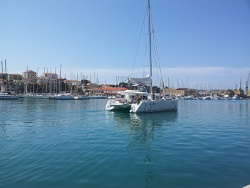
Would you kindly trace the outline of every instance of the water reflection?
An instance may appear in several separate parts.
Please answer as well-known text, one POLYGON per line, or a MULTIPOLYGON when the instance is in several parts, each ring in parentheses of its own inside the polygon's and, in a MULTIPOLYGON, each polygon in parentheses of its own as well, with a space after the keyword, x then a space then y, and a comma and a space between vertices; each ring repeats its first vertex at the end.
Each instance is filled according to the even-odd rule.
POLYGON ((176 120, 177 116, 177 112, 175 111, 168 112, 152 113, 134 114, 131 113, 129 114, 131 119, 132 124, 136 125, 137 126, 141 126, 148 125, 155 126, 172 125, 171 121, 172 122, 174 122, 176 120))
POLYGON ((175 112, 167 112, 155 113, 137 114, 131 113, 115 112, 108 112, 110 111, 106 112, 106 118, 110 120, 115 121, 114 124, 120 127, 118 128, 121 129, 125 131, 130 131, 132 134, 135 130, 138 131, 147 127, 151 129, 151 128, 156 127, 169 126, 174 125, 178 115, 178 112, 174 111, 175 112))
POLYGON ((129 116, 130 123, 124 126, 128 129, 129 129, 131 135, 130 139, 128 143, 128 149, 133 150, 151 150, 151 145, 153 141, 154 141, 156 136, 155 134, 163 134, 167 128, 166 126, 168 126, 173 125, 174 121, 175 121, 177 116, 177 112, 164 112, 166 113, 135 114, 129 114, 129 116))
POLYGON ((178 113, 177 111, 166 112, 152 113, 145 113, 137 114, 133 113, 115 112, 106 111, 107 118, 110 119, 110 118, 115 120, 117 125, 120 126, 126 126, 127 124, 135 126, 144 126, 146 125, 157 126, 172 125, 175 120, 176 120, 178 113))
POLYGON ((156 174, 152 170, 157 162, 157 159, 152 158, 155 155, 153 149, 152 149, 154 145, 157 145, 157 142, 161 142, 162 135, 167 134, 169 127, 175 125, 178 114, 177 112, 171 112, 151 113, 143 114, 121 113, 110 113, 110 111, 107 115, 113 118, 116 123, 119 131, 122 131, 128 134, 127 143, 127 149, 126 147, 127 152, 133 155, 137 156, 137 161, 140 155, 138 163, 140 163, 140 165, 143 160, 142 168, 142 172, 141 172, 147 186, 149 186, 153 180, 156 174))
POLYGON ((6 130, 6 122, 0 122, 0 140, 5 136, 6 130))

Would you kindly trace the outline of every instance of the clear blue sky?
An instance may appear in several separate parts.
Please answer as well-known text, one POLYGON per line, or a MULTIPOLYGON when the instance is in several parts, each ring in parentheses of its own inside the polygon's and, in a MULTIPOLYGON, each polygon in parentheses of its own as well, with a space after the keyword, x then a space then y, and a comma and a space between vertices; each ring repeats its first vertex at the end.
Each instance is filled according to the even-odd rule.
MULTIPOLYGON (((136 56, 137 45, 143 46, 139 39, 148 0, 0 0, 1 13, 0 20, 0 61, 7 60, 7 73, 23 73, 27 68, 36 71, 41 75, 45 69, 54 72, 56 67, 58 75, 60 64, 62 68, 62 75, 69 79, 77 76, 84 75, 93 81, 98 77, 99 83, 116 83, 117 76, 130 76, 138 61, 146 62, 148 57, 142 58, 136 56)), ((250 67, 250 0, 151 0, 152 14, 163 78, 166 85, 177 87, 228 88, 234 89, 241 79, 244 86, 250 67)), ((143 30, 141 40, 146 40, 146 31, 143 30)))

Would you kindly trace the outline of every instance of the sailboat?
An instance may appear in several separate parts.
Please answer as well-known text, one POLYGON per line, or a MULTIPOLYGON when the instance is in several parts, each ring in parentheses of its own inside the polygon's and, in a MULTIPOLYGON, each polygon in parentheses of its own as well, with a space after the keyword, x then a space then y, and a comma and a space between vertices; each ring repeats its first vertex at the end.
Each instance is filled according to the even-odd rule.
POLYGON ((123 97, 109 100, 106 105, 106 110, 113 111, 127 111, 132 113, 155 112, 166 111, 177 110, 178 106, 178 101, 176 100, 171 99, 167 99, 163 96, 159 94, 153 93, 152 88, 152 66, 151 43, 151 22, 150 5, 150 1, 148 0, 148 16, 149 22, 148 26, 149 38, 149 51, 150 71, 150 75, 145 78, 129 78, 129 83, 127 84, 133 86, 134 89, 129 89, 125 91, 123 97), (148 85, 150 89, 149 90, 148 92, 148 85))
POLYGON ((12 95, 11 95, 7 92, 0 92, 0 100, 17 100, 18 98, 18 96, 12 95))
POLYGON ((60 67, 60 76, 58 80, 59 82, 59 93, 58 93, 54 95, 49 96, 49 99, 54 100, 74 100, 74 96, 69 93, 61 93, 61 64, 60 67))
MULTIPOLYGON (((0 87, 0 100, 17 100, 18 98, 18 96, 12 95, 11 96, 10 92, 7 92, 6 89, 8 87, 7 85, 7 81, 6 82, 6 87, 4 84, 4 80, 3 65, 1 60, 2 74, 2 85, 0 87)), ((7 75, 6 70, 6 59, 5 62, 5 75, 7 75)), ((7 80, 7 77, 6 79, 7 80)))
POLYGON ((150 0, 148 0, 148 25, 149 45, 149 54, 150 70, 150 74, 148 78, 150 79, 150 91, 147 98, 145 99, 141 99, 139 98, 136 103, 132 103, 131 106, 130 112, 133 113, 150 113, 155 112, 168 111, 177 110, 178 108, 178 102, 177 100, 167 99, 159 94, 157 94, 153 93, 152 88, 152 64, 151 35, 153 33, 151 27, 151 13, 150 0))

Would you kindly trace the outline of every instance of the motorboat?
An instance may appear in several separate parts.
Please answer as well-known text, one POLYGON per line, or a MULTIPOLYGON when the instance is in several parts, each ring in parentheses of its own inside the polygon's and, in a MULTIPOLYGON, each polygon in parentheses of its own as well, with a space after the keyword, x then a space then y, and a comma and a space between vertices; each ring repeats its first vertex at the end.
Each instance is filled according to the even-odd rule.
POLYGON ((91 98, 89 96, 81 95, 78 95, 74 96, 74 99, 77 100, 89 100, 91 98))

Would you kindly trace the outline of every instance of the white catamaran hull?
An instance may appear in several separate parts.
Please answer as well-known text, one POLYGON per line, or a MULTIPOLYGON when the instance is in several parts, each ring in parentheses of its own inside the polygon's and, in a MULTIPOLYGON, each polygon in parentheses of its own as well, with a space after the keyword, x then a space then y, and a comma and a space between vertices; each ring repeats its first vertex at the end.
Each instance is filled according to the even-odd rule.
POLYGON ((113 100, 109 100, 106 105, 106 110, 113 111, 119 111, 128 110, 128 111, 130 110, 130 106, 131 106, 128 102, 127 100, 121 99, 117 99, 113 100))
POLYGON ((161 100, 157 101, 151 100, 153 101, 149 100, 147 101, 142 101, 138 104, 133 104, 132 103, 130 112, 134 113, 153 112, 168 111, 177 110, 178 106, 178 101, 176 100, 161 100))

